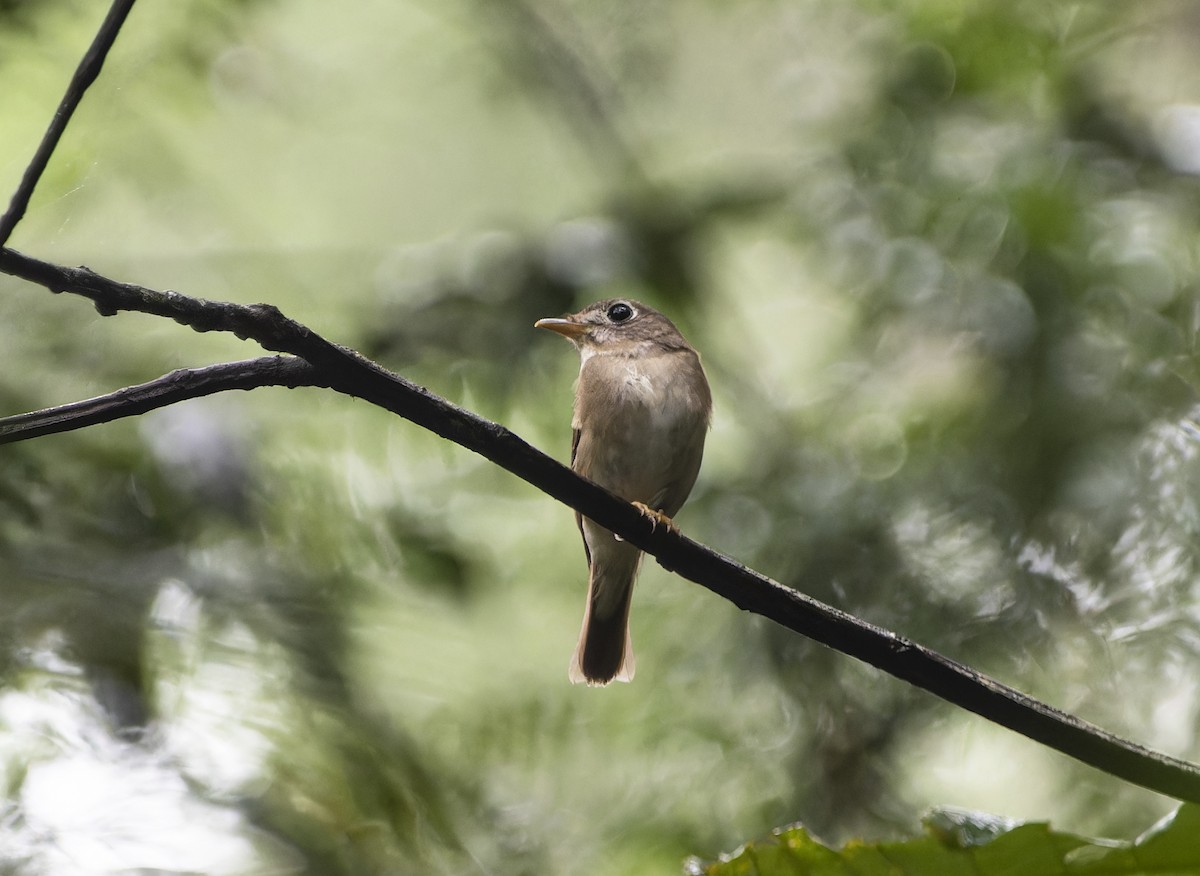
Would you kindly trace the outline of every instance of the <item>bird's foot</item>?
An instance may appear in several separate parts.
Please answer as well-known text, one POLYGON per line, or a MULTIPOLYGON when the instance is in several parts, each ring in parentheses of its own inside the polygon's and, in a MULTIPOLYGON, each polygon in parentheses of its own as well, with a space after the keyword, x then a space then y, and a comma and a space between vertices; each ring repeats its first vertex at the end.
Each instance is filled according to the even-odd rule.
POLYGON ((660 511, 640 502, 636 501, 632 503, 643 515, 651 520, 652 524, 652 530, 657 528, 658 525, 664 525, 673 535, 679 535, 680 532, 678 527, 669 516, 660 511))
MULTIPOLYGON (((643 515, 650 519, 652 524, 652 531, 660 525, 665 526, 673 535, 680 536, 680 530, 670 517, 658 510, 650 507, 640 502, 632 502, 643 515)), ((674 571, 675 567, 664 561, 661 557, 656 557, 658 564, 668 571, 674 571)))

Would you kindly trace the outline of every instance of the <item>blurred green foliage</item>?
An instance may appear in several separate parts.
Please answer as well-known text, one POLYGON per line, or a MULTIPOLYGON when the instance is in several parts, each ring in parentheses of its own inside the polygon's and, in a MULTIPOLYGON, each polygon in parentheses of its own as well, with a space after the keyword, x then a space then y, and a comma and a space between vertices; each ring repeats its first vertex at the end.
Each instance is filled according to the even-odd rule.
MULTIPOLYGON (((1112 730, 1195 760, 1198 545, 1196 371, 1200 23, 1189 3, 877 2, 367 2, 337 9, 309 0, 189 0, 139 6, 63 143, 13 246, 123 279, 212 298, 267 302, 567 458, 573 353, 531 323, 616 293, 646 299, 670 314, 704 355, 718 410, 701 479, 679 522, 687 533, 821 599, 929 645, 1112 730)), ((315 390, 269 390, 192 402, 135 420, 3 448, 0 469, 0 767, 5 789, 0 860, 13 873, 157 869, 217 873, 662 873, 799 820, 830 841, 910 830, 930 804, 964 805, 1086 833, 1132 836, 1171 804, 1088 770, 647 568, 634 603, 638 680, 605 691, 571 688, 564 675, 582 609, 585 566, 570 512, 480 460, 364 405, 315 390)), ((0 403, 11 414, 101 393, 176 368, 249 355, 244 344, 135 314, 103 320, 84 303, 0 279, 0 403)), ((0 5, 0 76, 23 85, 0 98, 0 189, 13 187, 105 4, 42 0, 0 5)))
POLYGON ((827 876, 839 876, 848 872, 868 876, 896 876, 900 874, 950 873, 997 874, 1016 872, 1033 874, 1070 873, 1133 876, 1162 871, 1195 872, 1200 866, 1195 836, 1200 816, 1194 805, 1186 805, 1132 841, 1093 840, 1052 830, 1048 824, 1018 822, 959 810, 935 810, 923 819, 926 835, 901 842, 870 844, 855 841, 836 851, 814 839, 803 827, 795 826, 779 830, 770 840, 748 845, 726 860, 706 865, 696 860, 690 861, 686 872, 693 876, 827 876))

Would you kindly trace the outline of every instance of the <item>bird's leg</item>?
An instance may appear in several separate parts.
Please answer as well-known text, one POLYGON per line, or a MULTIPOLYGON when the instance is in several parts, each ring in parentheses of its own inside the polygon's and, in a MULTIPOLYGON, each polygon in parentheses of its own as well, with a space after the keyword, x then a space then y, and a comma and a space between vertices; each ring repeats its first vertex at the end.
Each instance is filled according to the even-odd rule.
POLYGON ((632 504, 646 517, 650 519, 652 523, 652 531, 660 524, 666 526, 669 531, 675 535, 679 535, 680 532, 678 527, 671 518, 662 512, 647 505, 641 502, 635 501, 632 504))

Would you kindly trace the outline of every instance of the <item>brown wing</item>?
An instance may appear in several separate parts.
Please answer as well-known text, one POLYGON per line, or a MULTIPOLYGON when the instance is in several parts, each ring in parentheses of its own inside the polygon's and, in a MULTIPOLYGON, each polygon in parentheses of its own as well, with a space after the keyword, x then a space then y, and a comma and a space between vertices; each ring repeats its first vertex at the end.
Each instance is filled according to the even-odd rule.
MULTIPOLYGON (((571 466, 573 470, 581 435, 581 429, 573 429, 571 455, 571 466)), ((590 568, 591 560, 590 550, 583 532, 582 518, 579 512, 575 512, 575 518, 584 544, 586 559, 590 568)))

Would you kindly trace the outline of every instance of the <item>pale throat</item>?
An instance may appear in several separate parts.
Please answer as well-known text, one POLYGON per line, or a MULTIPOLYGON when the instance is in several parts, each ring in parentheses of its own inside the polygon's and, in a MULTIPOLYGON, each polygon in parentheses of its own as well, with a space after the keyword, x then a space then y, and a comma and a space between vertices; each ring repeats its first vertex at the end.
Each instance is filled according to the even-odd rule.
POLYGON ((615 394, 618 402, 648 409, 653 421, 665 426, 675 421, 678 417, 691 415, 696 401, 674 377, 673 368, 677 361, 674 355, 664 353, 657 344, 648 341, 622 344, 615 348, 589 345, 581 347, 581 376, 586 365, 594 356, 605 357, 616 366, 614 375, 621 383, 615 394))
POLYGON ((662 348, 653 341, 627 341, 615 344, 600 345, 588 343, 578 345, 581 358, 581 366, 596 356, 601 356, 628 360, 636 366, 636 362, 652 360, 662 354, 662 348))

